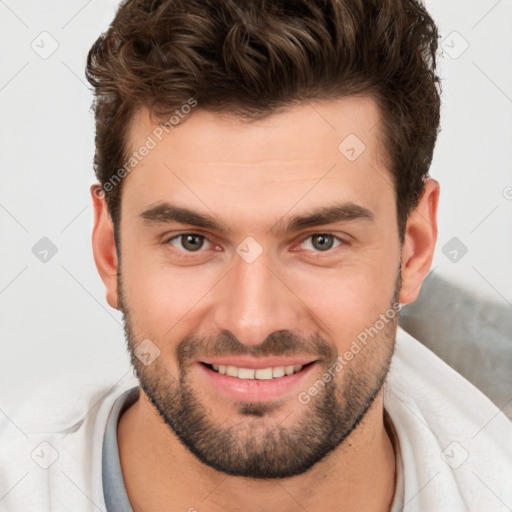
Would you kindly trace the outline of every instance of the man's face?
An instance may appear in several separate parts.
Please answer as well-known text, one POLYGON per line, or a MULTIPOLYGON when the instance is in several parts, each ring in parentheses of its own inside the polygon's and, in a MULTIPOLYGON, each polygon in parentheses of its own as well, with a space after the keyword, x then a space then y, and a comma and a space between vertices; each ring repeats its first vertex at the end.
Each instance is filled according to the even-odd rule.
MULTIPOLYGON (((382 163, 382 149, 377 145, 378 108, 371 98, 347 98, 294 107, 287 112, 251 124, 197 109, 185 122, 171 130, 125 179, 123 186, 120 229, 119 303, 125 317, 125 330, 133 363, 143 391, 142 399, 153 404, 163 420, 196 457, 209 466, 229 474, 259 478, 287 477, 305 472, 346 439, 378 395, 390 364, 397 324, 396 304, 400 285, 400 253, 392 179, 382 163), (164 205, 190 210, 219 224, 198 226, 193 218, 174 220, 164 205), (340 207, 335 222, 332 218, 288 226, 290 221, 336 205, 340 207)), ((144 145, 155 127, 144 109, 135 118, 130 137, 131 152, 144 145)))

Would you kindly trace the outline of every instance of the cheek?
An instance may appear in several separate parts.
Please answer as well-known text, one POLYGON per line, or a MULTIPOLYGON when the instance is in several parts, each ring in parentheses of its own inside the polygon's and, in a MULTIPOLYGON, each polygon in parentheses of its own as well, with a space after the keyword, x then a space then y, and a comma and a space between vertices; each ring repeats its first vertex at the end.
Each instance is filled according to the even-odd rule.
POLYGON ((195 270, 191 267, 183 268, 172 266, 164 261, 157 261, 149 256, 146 260, 134 251, 134 257, 123 261, 123 285, 132 317, 136 318, 138 325, 144 326, 160 339, 164 338, 175 338, 180 326, 185 325, 201 307, 202 300, 215 285, 219 278, 218 268, 203 268, 195 270))
POLYGON ((169 267, 159 266, 146 266, 142 268, 129 267, 123 263, 123 285, 126 303, 129 309, 133 343, 136 347, 143 339, 150 339, 160 350, 160 364, 167 369, 172 377, 178 378, 180 370, 177 363, 175 351, 179 342, 192 334, 194 330, 199 324, 201 312, 201 299, 205 294, 208 288, 197 283, 191 285, 190 274, 186 276, 169 267))
POLYGON ((289 274, 288 279, 290 286, 303 301, 310 313, 317 319, 319 324, 326 326, 326 335, 332 339, 336 339, 341 348, 350 344, 351 340, 366 328, 374 324, 379 315, 384 314, 389 310, 393 297, 398 268, 391 260, 387 264, 383 264, 383 260, 378 258, 372 261, 361 261, 357 264, 347 265, 334 269, 298 274, 293 277, 289 274))

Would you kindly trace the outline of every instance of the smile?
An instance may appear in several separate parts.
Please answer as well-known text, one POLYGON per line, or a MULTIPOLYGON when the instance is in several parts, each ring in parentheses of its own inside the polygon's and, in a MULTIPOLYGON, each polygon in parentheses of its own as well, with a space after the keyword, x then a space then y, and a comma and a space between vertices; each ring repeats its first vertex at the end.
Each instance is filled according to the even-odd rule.
POLYGON ((262 401, 276 399, 290 393, 298 392, 305 387, 305 380, 312 371, 319 366, 319 361, 303 360, 301 364, 266 364, 262 361, 252 365, 250 361, 239 361, 239 365, 200 361, 197 365, 204 385, 215 393, 219 392, 235 400, 262 401), (255 368, 249 366, 260 366, 255 368))
POLYGON ((210 367, 215 371, 221 374, 242 379, 271 380, 270 379, 283 377, 286 375, 291 375, 302 370, 303 365, 277 366, 257 369, 251 368, 246 368, 233 366, 219 365, 214 364, 210 367))

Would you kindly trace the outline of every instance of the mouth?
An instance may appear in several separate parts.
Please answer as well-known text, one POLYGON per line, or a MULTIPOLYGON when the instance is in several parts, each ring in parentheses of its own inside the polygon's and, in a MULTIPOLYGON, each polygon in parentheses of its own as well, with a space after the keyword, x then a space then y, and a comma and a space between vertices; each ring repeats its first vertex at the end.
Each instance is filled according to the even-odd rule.
POLYGON ((244 380, 270 380, 292 375, 301 371, 310 365, 316 363, 313 361, 302 365, 303 364, 273 366, 269 366, 265 368, 247 368, 230 365, 224 365, 201 363, 211 370, 217 373, 244 380))
POLYGON ((310 360, 280 361, 239 361, 221 361, 228 364, 220 364, 220 361, 200 361, 196 363, 203 385, 208 389, 212 389, 216 395, 220 393, 231 400, 260 402, 277 399, 295 392, 297 394, 308 387, 305 383, 308 377, 320 364, 319 360, 310 360))

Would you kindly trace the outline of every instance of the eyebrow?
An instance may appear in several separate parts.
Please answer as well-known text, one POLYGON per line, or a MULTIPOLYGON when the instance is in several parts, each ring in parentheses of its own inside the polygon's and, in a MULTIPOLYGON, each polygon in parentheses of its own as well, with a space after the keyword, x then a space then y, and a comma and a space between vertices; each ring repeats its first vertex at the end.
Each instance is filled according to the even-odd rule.
MULTIPOLYGON (((300 215, 292 216, 286 223, 281 218, 268 232, 274 235, 297 231, 305 228, 345 221, 361 220, 372 221, 376 218, 371 210, 354 203, 335 203, 334 205, 315 209, 300 215)), ((225 233, 234 233, 231 228, 217 218, 200 213, 188 208, 174 205, 167 202, 162 202, 145 210, 138 216, 147 224, 154 224, 181 223, 225 233)))

